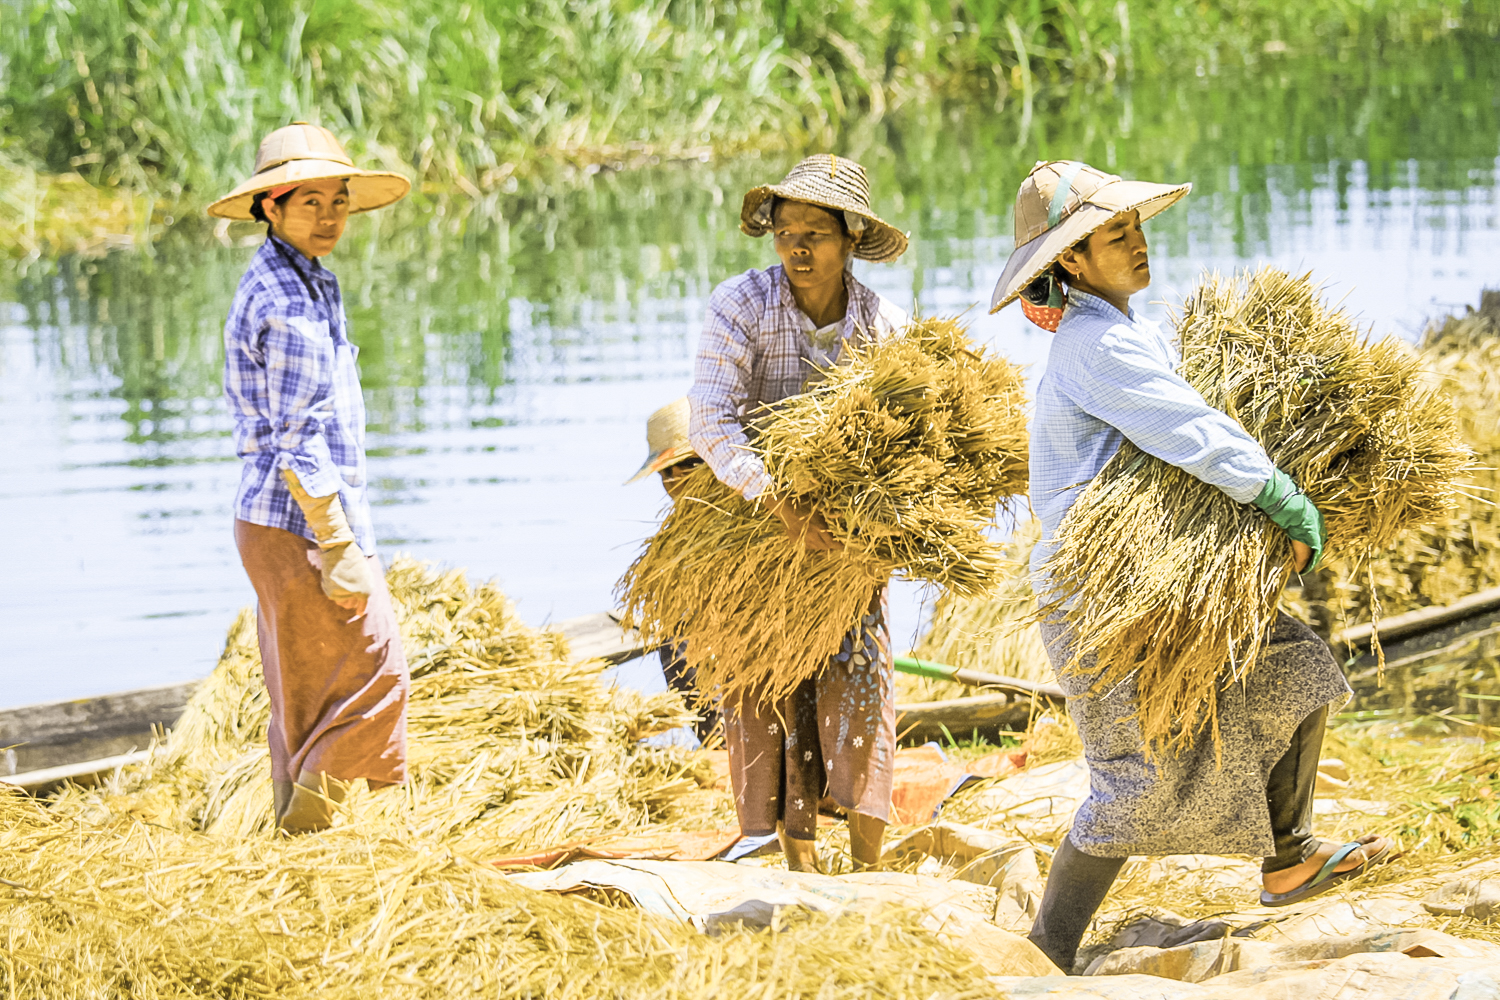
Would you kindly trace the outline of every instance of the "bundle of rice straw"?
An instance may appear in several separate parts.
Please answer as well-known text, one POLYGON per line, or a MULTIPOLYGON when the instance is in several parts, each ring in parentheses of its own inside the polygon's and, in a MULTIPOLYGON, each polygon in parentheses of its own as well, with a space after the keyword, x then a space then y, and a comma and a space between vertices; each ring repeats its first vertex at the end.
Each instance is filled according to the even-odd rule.
MULTIPOLYGON (((1237 418, 1326 515, 1328 557, 1349 561, 1392 543, 1402 532, 1447 513, 1469 464, 1450 402, 1423 377, 1416 353, 1394 336, 1372 343, 1362 339, 1349 315, 1324 305, 1310 279, 1267 268, 1229 280, 1210 275, 1183 307, 1178 324, 1183 376, 1214 406, 1237 418)), ((1138 718, 1150 746, 1184 747, 1215 718, 1219 686, 1252 670, 1293 568, 1291 542, 1264 514, 1127 443, 1073 505, 1059 530, 1059 547, 1049 564, 1059 594, 1077 597, 1067 616, 1079 655, 1097 653, 1101 690, 1138 671, 1138 718)))
POLYGON ((811 552, 789 537, 780 521, 719 483, 708 468, 700 468, 619 585, 626 621, 652 643, 684 642, 687 662, 697 668, 699 689, 707 696, 733 698, 745 693, 774 702, 820 671, 871 607, 872 599, 896 572, 969 596, 986 592, 1004 575, 1005 558, 987 534, 999 503, 1027 488, 1024 385, 1019 368, 972 345, 956 319, 930 319, 912 323, 902 335, 855 350, 850 360, 754 422, 752 436, 778 494, 815 506, 844 548, 836 553, 811 552))
MULTIPOLYGON (((1019 526, 1002 548, 1007 561, 1006 572, 993 593, 968 598, 945 592, 933 607, 929 629, 912 654, 919 658, 960 668, 1029 680, 1052 682, 1054 676, 1034 617, 1035 601, 1029 570, 1030 553, 1040 536, 1040 522, 1034 518, 1019 526)), ((951 682, 930 680, 903 674, 897 681, 900 702, 952 699, 958 690, 951 682)))
MULTIPOLYGON (((600 683, 600 661, 570 663, 565 638, 528 627, 494 584, 471 585, 460 570, 443 571, 409 559, 396 559, 386 573, 413 676, 408 716, 410 778, 404 787, 373 794, 357 787, 344 821, 368 835, 393 831, 492 856, 551 846, 605 830, 626 832, 647 827, 709 829, 733 825, 732 811, 711 788, 715 778, 707 762, 688 757, 681 748, 641 746, 638 738, 684 723, 689 717, 678 697, 669 693, 646 699, 600 683)), ((149 820, 155 827, 237 839, 271 836, 272 808, 266 729, 269 716, 252 614, 247 608, 232 627, 219 665, 198 690, 161 751, 145 765, 129 769, 103 791, 68 788, 53 805, 53 813, 96 823, 117 812, 149 820)))
POLYGON ((1367 566, 1340 566, 1304 584, 1302 598, 1306 612, 1328 631, 1372 619, 1378 614, 1390 615, 1451 602, 1500 583, 1500 416, 1500 292, 1486 292, 1480 308, 1428 325, 1420 352, 1423 366, 1440 380, 1441 391, 1453 402, 1463 439, 1474 452, 1475 466, 1461 486, 1456 510, 1432 523, 1409 532, 1390 547, 1372 556, 1367 566))

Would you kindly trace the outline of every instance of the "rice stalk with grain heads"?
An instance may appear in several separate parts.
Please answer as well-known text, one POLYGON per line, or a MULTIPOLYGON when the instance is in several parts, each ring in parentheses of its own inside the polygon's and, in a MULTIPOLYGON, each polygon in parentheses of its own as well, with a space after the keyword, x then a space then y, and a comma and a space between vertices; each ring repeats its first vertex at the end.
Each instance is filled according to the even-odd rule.
POLYGON ((1004 576, 1006 561, 1000 546, 987 535, 999 504, 1027 488, 1024 385, 1019 368, 972 345, 956 319, 931 319, 914 323, 900 336, 855 349, 848 363, 832 367, 810 386, 752 421, 751 436, 778 494, 817 508, 844 549, 837 552, 812 552, 788 537, 779 519, 720 484, 706 467, 694 472, 668 515, 619 584, 626 618, 651 643, 680 642, 705 696, 731 698, 746 692, 773 702, 822 670, 895 572, 968 596, 986 593, 1004 576))
MULTIPOLYGON (((1355 566, 1414 527, 1432 522, 1451 508, 1470 461, 1450 401, 1433 386, 1413 349, 1395 337, 1372 341, 1362 336, 1350 315, 1325 303, 1309 279, 1266 268, 1229 279, 1209 275, 1182 307, 1177 327, 1182 357, 1180 372, 1210 403, 1239 421, 1326 515, 1327 559, 1355 566)), ((1058 613, 1063 598, 1077 656, 1096 655, 1098 690, 1108 689, 1135 671, 1139 693, 1138 718, 1148 744, 1156 748, 1186 746, 1215 721, 1217 692, 1252 671, 1294 567, 1291 541, 1262 513, 1127 442, 1073 505, 1058 531, 1058 548, 1048 564, 1058 599, 1038 614, 1058 613)))

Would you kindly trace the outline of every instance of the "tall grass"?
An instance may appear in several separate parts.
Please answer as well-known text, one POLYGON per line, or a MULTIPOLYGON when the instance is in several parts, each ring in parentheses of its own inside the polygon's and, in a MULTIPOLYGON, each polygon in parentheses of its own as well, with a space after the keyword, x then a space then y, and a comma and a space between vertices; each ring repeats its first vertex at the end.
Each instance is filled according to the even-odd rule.
POLYGON ((1287 47, 1335 59, 1453 32, 1493 33, 1500 17, 1496 0, 1207 0, 1186 7, 1138 0, 739 0, 292 0, 16 0, 0 6, 0 130, 14 155, 54 172, 78 171, 92 182, 205 197, 244 171, 261 133, 299 117, 328 124, 368 159, 415 172, 423 182, 474 193, 501 187, 551 161, 611 165, 742 149, 830 144, 855 123, 879 119, 896 107, 937 96, 994 106, 1019 101, 1029 112, 1036 94, 1059 83, 1136 78, 1174 67, 1258 64, 1287 47))

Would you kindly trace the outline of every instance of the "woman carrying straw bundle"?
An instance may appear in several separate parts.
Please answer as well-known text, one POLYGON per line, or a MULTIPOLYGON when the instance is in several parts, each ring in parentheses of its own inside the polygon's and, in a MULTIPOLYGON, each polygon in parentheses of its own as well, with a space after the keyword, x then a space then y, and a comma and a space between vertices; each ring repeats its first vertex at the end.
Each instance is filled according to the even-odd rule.
MULTIPOLYGON (((850 271, 852 257, 878 262, 895 261, 907 248, 907 237, 872 212, 867 175, 859 163, 822 153, 799 162, 780 184, 755 187, 743 197, 741 230, 755 238, 771 232, 781 265, 732 277, 714 290, 695 362, 689 441, 721 482, 776 514, 790 535, 811 550, 838 549, 820 514, 775 495, 761 459, 750 450, 744 424, 758 409, 799 393, 818 370, 839 363, 847 348, 887 336, 907 323, 903 312, 856 280, 850 271)), ((867 614, 823 672, 775 704, 748 694, 722 707, 738 819, 745 836, 777 834, 792 870, 816 871, 816 809, 826 792, 847 812, 853 859, 861 867, 877 863, 889 814, 895 752, 894 679, 883 589, 871 594, 867 614)))
MULTIPOLYGON (((1125 181, 1074 161, 1038 163, 1019 189, 1016 206, 1016 247, 994 292, 992 312, 1020 297, 1028 319, 1056 334, 1038 390, 1030 441, 1031 501, 1043 529, 1030 561, 1039 607, 1069 608, 1069 594, 1054 592, 1047 565, 1067 510, 1127 439, 1145 452, 1180 468, 1243 504, 1254 504, 1291 536, 1299 570, 1314 568, 1323 545, 1322 517, 1236 420, 1215 409, 1176 372, 1176 350, 1157 325, 1134 314, 1128 299, 1151 282, 1142 222, 1180 200, 1191 187, 1125 181)), ((1310 629, 1282 613, 1254 670, 1220 694, 1217 718, 1218 743, 1202 734, 1186 750, 1149 753, 1136 720, 1135 675, 1109 690, 1099 690, 1092 653, 1076 663, 1062 612, 1042 622, 1043 638, 1084 744, 1092 786, 1052 864, 1031 939, 1063 969, 1071 970, 1082 935, 1128 856, 1190 853, 1262 855, 1264 905, 1287 905, 1323 891, 1383 858, 1389 845, 1373 835, 1339 846, 1312 835, 1313 793, 1327 711, 1347 699, 1350 690, 1329 648, 1310 629)))
POLYGON ((365 414, 357 368, 337 278, 319 262, 339 243, 349 214, 391 205, 407 193, 411 184, 401 175, 357 169, 331 133, 319 126, 297 123, 271 132, 258 147, 254 175, 208 209, 215 217, 266 222, 269 233, 239 284, 226 324, 225 392, 235 423, 236 447, 244 465, 235 505, 235 541, 258 598, 258 635, 271 711, 269 729, 275 819, 280 830, 303 834, 328 827, 350 781, 364 777, 373 789, 403 782, 406 776, 406 708, 409 678, 395 616, 378 557, 365 483, 365 414))

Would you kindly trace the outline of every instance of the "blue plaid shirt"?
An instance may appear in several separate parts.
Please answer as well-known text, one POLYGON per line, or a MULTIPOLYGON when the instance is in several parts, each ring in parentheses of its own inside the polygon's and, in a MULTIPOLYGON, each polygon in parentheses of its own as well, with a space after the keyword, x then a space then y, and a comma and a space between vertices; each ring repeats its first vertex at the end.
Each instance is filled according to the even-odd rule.
POLYGON ((1101 298, 1072 290, 1052 344, 1044 374, 1039 381, 1030 436, 1030 499, 1042 526, 1042 541, 1034 547, 1030 561, 1035 591, 1045 597, 1051 584, 1042 566, 1056 548, 1054 536, 1074 501, 1128 439, 1142 450, 1184 470, 1243 504, 1254 500, 1275 469, 1262 446, 1233 419, 1210 405, 1176 372, 1180 357, 1157 323, 1138 317, 1133 309, 1127 316, 1101 298))
POLYGON ((236 518, 255 524, 287 530, 310 540, 314 537, 279 472, 290 468, 309 495, 322 498, 337 491, 359 547, 367 555, 375 552, 375 537, 366 493, 365 412, 356 363, 358 348, 349 341, 338 279, 320 264, 273 237, 267 238, 240 282, 225 325, 225 394, 234 419, 236 451, 245 462, 235 504, 236 518))

